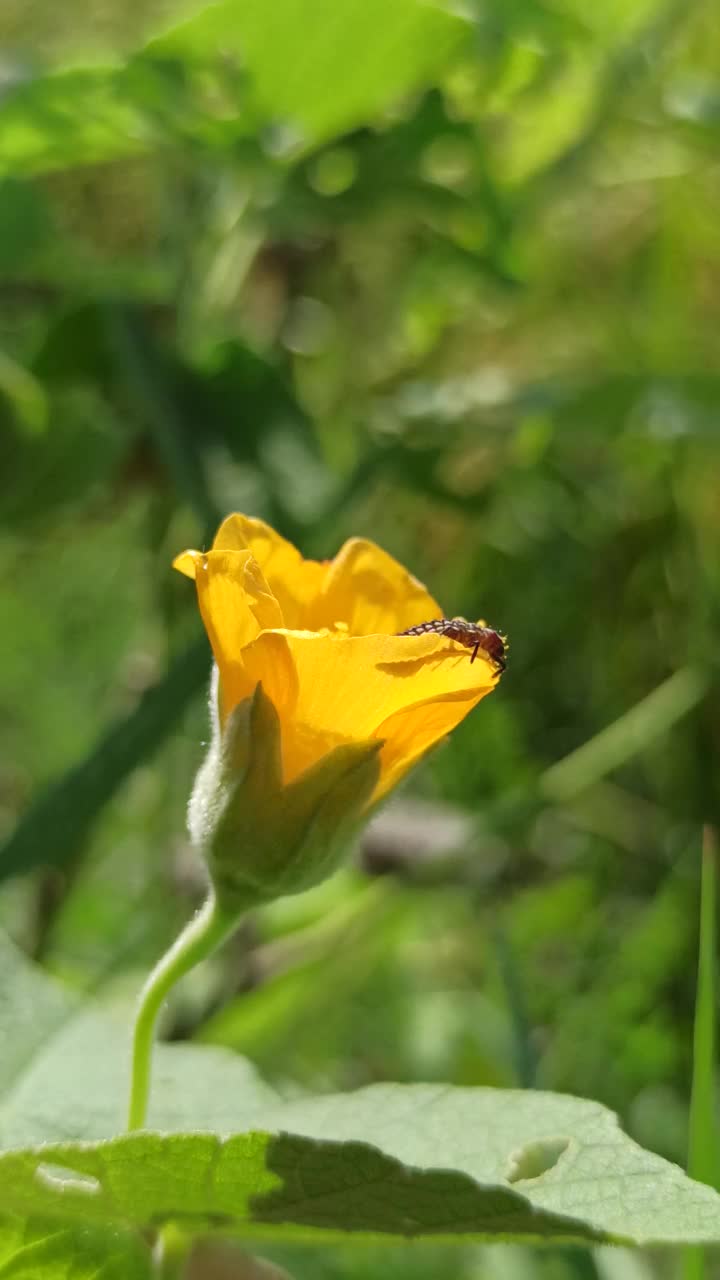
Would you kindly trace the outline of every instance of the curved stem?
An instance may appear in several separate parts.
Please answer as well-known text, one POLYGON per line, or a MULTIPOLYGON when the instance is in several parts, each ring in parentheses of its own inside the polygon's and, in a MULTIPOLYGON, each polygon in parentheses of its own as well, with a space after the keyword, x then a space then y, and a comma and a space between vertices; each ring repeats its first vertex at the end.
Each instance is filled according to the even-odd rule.
POLYGON ((151 1062, 155 1025, 161 1007, 170 989, 199 962, 211 954, 232 931, 237 923, 238 913, 227 913, 219 907, 214 891, 210 890, 208 898, 150 974, 140 994, 133 1036, 130 1098, 128 1124, 130 1130, 143 1127, 145 1123, 150 1085, 151 1062))
POLYGON ((158 1280, 179 1280, 185 1274, 187 1262, 195 1241, 194 1235, 176 1223, 168 1222, 160 1230, 153 1249, 153 1259, 158 1280))

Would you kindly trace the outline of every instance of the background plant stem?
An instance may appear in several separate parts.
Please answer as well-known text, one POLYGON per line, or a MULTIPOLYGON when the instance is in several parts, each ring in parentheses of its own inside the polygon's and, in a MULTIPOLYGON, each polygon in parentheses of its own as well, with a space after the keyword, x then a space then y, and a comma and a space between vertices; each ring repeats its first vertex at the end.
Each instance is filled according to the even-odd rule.
MULTIPOLYGON (((718 1165, 714 1103, 716 948, 717 848, 716 833, 710 825, 703 827, 698 977, 694 1025, 693 1066, 688 1153, 688 1172, 691 1176, 712 1186, 717 1186, 718 1165)), ((705 1275, 705 1251, 699 1247, 691 1247, 686 1251, 684 1272, 685 1280, 702 1280, 705 1275)))

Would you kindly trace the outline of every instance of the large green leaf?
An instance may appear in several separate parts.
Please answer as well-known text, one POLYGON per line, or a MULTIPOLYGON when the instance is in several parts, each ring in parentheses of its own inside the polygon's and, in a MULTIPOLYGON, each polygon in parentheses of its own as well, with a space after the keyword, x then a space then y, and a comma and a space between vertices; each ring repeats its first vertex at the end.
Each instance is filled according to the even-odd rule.
POLYGON ((149 43, 124 64, 73 68, 22 79, 7 90, 0 105, 0 174, 23 174, 103 161, 189 138, 213 144, 228 142, 263 127, 282 126, 278 139, 310 145, 375 117, 398 98, 434 79, 471 29, 468 22, 440 7, 416 0, 288 0, 219 0, 149 43))
MULTIPOLYGON (((85 1106, 79 1086, 71 1103, 59 1088, 43 1101, 23 1090, 18 1099, 38 1122, 52 1121, 62 1109, 64 1125, 79 1129, 83 1139, 7 1150, 0 1158, 0 1180, 5 1204, 15 1211, 106 1223, 134 1222, 138 1227, 167 1219, 186 1218, 279 1237, 331 1236, 341 1232, 417 1237, 586 1239, 634 1243, 720 1240, 720 1196, 689 1180, 678 1168, 642 1150, 620 1131, 612 1114, 596 1104, 552 1094, 392 1085, 272 1107, 248 1107, 247 1068, 227 1055, 202 1051, 202 1059, 175 1049, 171 1065, 165 1058, 157 1082, 180 1100, 187 1090, 187 1110, 174 1118, 196 1132, 147 1132, 87 1142, 86 1125, 93 1129, 101 1113, 85 1106), (194 1106, 199 1084, 208 1092, 225 1091, 210 1118, 194 1106), (211 1117, 220 1131, 207 1131, 211 1117)), ((102 1079, 107 1065, 97 1039, 85 1038, 84 1068, 102 1079)), ((76 1079, 82 1062, 73 1060, 76 1079)))
POLYGON ((440 5, 422 0, 276 0, 270 6, 259 0, 220 0, 147 47, 151 53, 189 59, 235 57, 247 76, 249 103, 254 115, 269 122, 288 122, 301 129, 312 142, 365 121, 395 98, 433 77, 472 29, 467 22, 440 5))
MULTIPOLYGON (((720 1240, 720 1196, 625 1137, 611 1112, 595 1103, 549 1093, 381 1084, 349 1094, 281 1101, 262 1083, 245 1061, 222 1049, 161 1045, 156 1056, 149 1132, 121 1133, 128 1058, 126 1031, 90 1008, 76 1014, 70 1010, 59 1026, 54 1012, 43 1044, 34 1040, 23 1071, 6 1090, 1 1113, 0 1189, 6 1213, 107 1227, 138 1227, 177 1219, 281 1239, 331 1239, 340 1235, 467 1239, 536 1238, 670 1243, 720 1240)), ((6 982, 25 981, 23 1000, 7 1002, 3 1041, 27 1037, 21 1006, 25 1000, 46 1000, 46 979, 29 971, 7 944, 3 949, 6 982)))

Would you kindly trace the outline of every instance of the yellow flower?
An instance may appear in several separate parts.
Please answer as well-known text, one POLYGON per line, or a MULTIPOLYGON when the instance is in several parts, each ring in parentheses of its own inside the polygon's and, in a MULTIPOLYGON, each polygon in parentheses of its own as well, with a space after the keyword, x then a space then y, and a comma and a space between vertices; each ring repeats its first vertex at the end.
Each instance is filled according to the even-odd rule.
POLYGON ((438 604, 402 566, 370 541, 351 539, 332 562, 308 561, 264 522, 235 514, 224 521, 209 552, 184 551, 174 566, 195 580, 201 612, 215 658, 211 697, 212 738, 206 758, 197 775, 187 814, 192 841, 207 859, 210 883, 207 901, 152 972, 142 992, 134 1031, 129 1128, 143 1127, 146 1117, 153 1029, 161 1004, 172 984, 227 937, 243 911, 283 895, 307 890, 334 870, 351 836, 376 802, 498 682, 504 650, 500 638, 492 630, 481 633, 457 619, 447 627, 422 629, 442 616, 438 604), (479 643, 497 653, 496 663, 479 643))
POLYGON ((371 804, 386 794, 424 753, 458 724, 497 683, 500 668, 481 648, 473 662, 468 648, 440 633, 401 635, 407 629, 443 616, 440 607, 418 580, 372 541, 356 538, 347 541, 333 561, 309 561, 263 521, 236 514, 224 520, 209 552, 185 551, 176 558, 174 567, 195 580, 200 609, 219 672, 219 715, 221 732, 231 713, 261 686, 279 718, 282 780, 286 787, 343 744, 382 743, 371 804))

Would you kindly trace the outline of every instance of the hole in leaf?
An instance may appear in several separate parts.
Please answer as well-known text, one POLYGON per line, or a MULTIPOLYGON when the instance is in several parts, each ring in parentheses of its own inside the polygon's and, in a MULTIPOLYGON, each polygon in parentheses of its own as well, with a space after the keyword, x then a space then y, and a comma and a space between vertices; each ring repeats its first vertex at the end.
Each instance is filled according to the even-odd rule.
POLYGON ((567 1149, 570 1139, 563 1137, 548 1137, 528 1144, 511 1154, 508 1164, 507 1181, 511 1183, 538 1178, 553 1168, 567 1149))
POLYGON ((99 1194, 102 1188, 99 1180, 91 1175, 61 1166, 48 1163, 44 1163, 37 1166, 35 1173, 36 1180, 49 1189, 59 1194, 74 1193, 93 1195, 99 1194))

